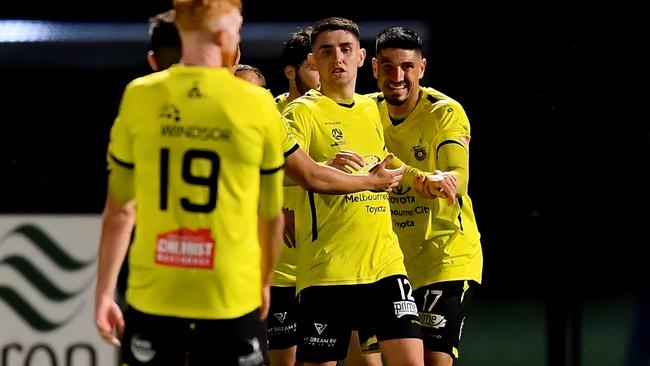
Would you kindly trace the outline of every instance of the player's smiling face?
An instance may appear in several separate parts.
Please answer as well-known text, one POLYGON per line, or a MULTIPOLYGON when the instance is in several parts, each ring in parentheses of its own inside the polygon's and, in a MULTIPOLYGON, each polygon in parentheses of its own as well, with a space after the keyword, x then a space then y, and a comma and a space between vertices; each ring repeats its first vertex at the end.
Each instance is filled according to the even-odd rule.
POLYGON ((384 97, 389 104, 398 106, 403 104, 408 100, 413 98, 417 99, 419 95, 419 80, 423 77, 426 63, 426 60, 422 58, 421 52, 414 50, 392 48, 388 48, 379 52, 376 59, 373 59, 373 72, 378 82, 378 86, 383 93, 384 97))

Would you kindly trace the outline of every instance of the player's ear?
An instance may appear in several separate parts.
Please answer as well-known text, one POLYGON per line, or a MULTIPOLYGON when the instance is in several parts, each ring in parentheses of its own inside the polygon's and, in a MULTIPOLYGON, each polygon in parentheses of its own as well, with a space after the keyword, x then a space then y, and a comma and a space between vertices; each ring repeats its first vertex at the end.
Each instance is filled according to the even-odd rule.
POLYGON ((158 71, 159 69, 158 64, 156 60, 154 51, 151 50, 147 52, 147 60, 149 65, 153 71, 158 71))
POLYGON ((292 66, 285 66, 284 69, 284 73, 285 77, 289 80, 295 80, 296 72, 296 68, 292 66))
POLYGON ((316 65, 316 61, 315 56, 314 54, 310 52, 307 57, 307 62, 315 69, 317 69, 316 65))
POLYGON ((360 48, 359 55, 358 67, 362 67, 366 57, 366 52, 365 48, 360 48))
POLYGON ((221 47, 225 44, 224 43, 225 31, 222 29, 218 29, 214 31, 211 36, 213 42, 217 45, 221 47))
POLYGON ((419 74, 419 79, 421 79, 423 78, 426 67, 427 62, 426 58, 422 58, 421 63, 420 61, 419 74))
POLYGON ((372 64, 373 76, 376 78, 374 79, 378 79, 378 61, 376 58, 372 58, 372 64))

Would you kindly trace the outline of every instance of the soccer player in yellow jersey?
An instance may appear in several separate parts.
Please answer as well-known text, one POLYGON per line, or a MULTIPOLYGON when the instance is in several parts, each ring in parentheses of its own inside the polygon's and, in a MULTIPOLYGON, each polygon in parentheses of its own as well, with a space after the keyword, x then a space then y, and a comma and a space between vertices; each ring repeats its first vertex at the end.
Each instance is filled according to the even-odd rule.
POLYGON ((420 86, 419 82, 425 71, 426 61, 422 56, 422 39, 415 31, 401 27, 392 27, 381 32, 376 38, 376 57, 372 62, 374 75, 382 92, 375 95, 381 114, 387 148, 408 165, 430 172, 437 176, 453 175, 455 183, 455 199, 451 200, 452 204, 442 198, 424 199, 413 193, 413 187, 407 179, 390 196, 394 230, 398 236, 405 258, 405 263, 420 313, 424 345, 425 365, 450 366, 458 355, 459 341, 466 313, 466 307, 472 292, 481 280, 483 260, 479 233, 468 191, 468 164, 470 135, 470 126, 466 113, 458 102, 434 89, 420 86))
MULTIPOLYGON (((295 200, 297 195, 305 191, 299 186, 284 186, 284 196, 283 211, 285 220, 284 245, 281 250, 278 262, 273 271, 271 290, 272 301, 267 322, 270 361, 272 366, 293 366, 296 360, 297 330, 296 324, 297 318, 297 301, 295 295, 297 252, 295 240, 295 200)), ((290 35, 283 48, 282 61, 284 68, 284 74, 289 83, 289 91, 275 98, 277 108, 281 113, 287 104, 311 89, 317 89, 320 85, 318 73, 315 67, 307 62, 307 55, 311 52, 310 41, 311 28, 297 30, 290 35)))
MULTIPOLYGON (((275 366, 294 365, 296 357, 297 333, 296 323, 297 317, 296 310, 297 302, 295 295, 297 252, 295 241, 295 201, 304 188, 297 186, 285 186, 283 209, 285 220, 284 246, 281 251, 279 259, 273 274, 271 292, 272 300, 268 320, 268 335, 271 364, 275 366)), ((287 104, 304 94, 311 89, 318 89, 320 85, 318 70, 308 62, 307 57, 311 50, 310 37, 312 28, 308 27, 303 29, 299 29, 291 33, 283 48, 282 59, 285 76, 289 82, 289 91, 276 97, 276 103, 278 110, 282 112, 287 104)), ((350 366, 373 365, 381 365, 381 355, 377 353, 361 354, 358 339, 353 332, 346 364, 350 366)))
POLYGON ((299 29, 293 32, 285 43, 283 48, 282 57, 282 62, 284 69, 284 74, 289 83, 289 91, 277 96, 275 100, 279 111, 282 112, 288 103, 303 95, 308 91, 312 89, 318 89, 320 85, 320 80, 317 69, 307 61, 307 56, 311 51, 310 41, 311 29, 312 28, 308 27, 303 29, 299 29))
MULTIPOLYGON (((416 306, 403 263, 403 258, 396 236, 392 230, 388 193, 363 191, 355 194, 335 196, 306 193, 307 199, 296 207, 296 220, 307 219, 307 223, 296 222, 298 227, 308 226, 307 235, 301 235, 298 229, 296 239, 298 248, 297 289, 299 294, 298 347, 297 359, 308 364, 334 365, 336 361, 345 358, 352 329, 370 329, 376 334, 388 364, 421 365, 423 359, 416 306)), ((360 46, 359 30, 355 22, 342 18, 326 18, 315 23, 311 37, 312 52, 309 56, 309 62, 318 68, 321 84, 320 91, 311 90, 285 107, 284 115, 291 123, 304 150, 316 161, 328 161, 341 149, 356 151, 371 164, 377 164, 386 154, 380 117, 375 102, 355 93, 357 70, 363 63, 366 52, 360 46)))
POLYGON ((267 311, 271 272, 279 251, 282 225, 281 207, 282 199, 283 131, 282 121, 268 92, 236 78, 227 68, 235 59, 242 20, 239 0, 175 0, 174 6, 183 49, 181 62, 164 71, 134 80, 126 87, 110 138, 111 171, 100 246, 95 311, 96 325, 101 336, 113 345, 121 344, 112 332, 125 330, 121 340, 123 363, 130 365, 156 365, 259 364, 263 361, 259 337, 260 317, 267 311), (123 316, 113 299, 117 274, 126 251, 136 214, 138 224, 130 256, 130 275, 126 294, 129 307, 123 316))

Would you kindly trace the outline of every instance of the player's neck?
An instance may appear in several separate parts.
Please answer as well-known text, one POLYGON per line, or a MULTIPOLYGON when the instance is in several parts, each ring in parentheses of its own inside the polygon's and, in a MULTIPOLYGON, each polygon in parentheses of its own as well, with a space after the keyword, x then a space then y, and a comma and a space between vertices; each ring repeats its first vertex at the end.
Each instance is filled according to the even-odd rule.
POLYGON ((419 86, 414 91, 404 103, 400 105, 394 105, 390 104, 387 99, 387 107, 389 114, 392 119, 399 120, 403 120, 414 110, 418 103, 421 97, 422 90, 419 86))
POLYGON ((302 95, 299 91, 296 85, 292 81, 292 83, 290 86, 289 91, 287 97, 287 102, 290 102, 294 100, 302 95))
POLYGON ((328 97, 338 103, 348 104, 353 102, 354 98, 355 86, 354 82, 348 85, 342 86, 336 85, 332 85, 321 83, 321 87, 320 90, 322 94, 328 97))
POLYGON ((195 42, 186 42, 184 38, 183 43, 182 56, 180 62, 182 64, 190 66, 194 66, 213 67, 218 68, 224 66, 220 47, 210 42, 202 42, 198 40, 195 42))

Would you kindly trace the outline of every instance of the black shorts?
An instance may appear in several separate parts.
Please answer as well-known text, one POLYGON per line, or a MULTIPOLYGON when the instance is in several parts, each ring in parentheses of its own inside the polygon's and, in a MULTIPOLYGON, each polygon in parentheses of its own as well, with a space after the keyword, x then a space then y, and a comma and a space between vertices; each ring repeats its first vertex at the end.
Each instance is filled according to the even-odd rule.
POLYGON ((299 295, 298 344, 297 358, 302 361, 318 362, 342 360, 346 357, 352 329, 358 329, 360 334, 375 334, 379 342, 392 339, 411 338, 420 338, 420 330, 416 306, 409 281, 405 275, 397 275, 384 278, 375 283, 358 285, 314 286, 302 290, 299 295))
POLYGON ((434 351, 447 353, 454 358, 458 357, 460 339, 464 322, 467 314, 467 310, 478 284, 473 281, 459 280, 430 284, 415 290, 414 293, 420 313, 420 319, 424 349, 434 351))
POLYGON ((285 349, 297 345, 297 300, 295 294, 296 287, 281 287, 271 286, 271 301, 269 313, 267 319, 268 344, 270 350, 274 350, 285 349))
POLYGON ((186 356, 191 366, 210 365, 262 365, 267 363, 266 341, 260 339, 264 324, 259 320, 259 309, 238 318, 219 320, 191 319, 144 314, 130 307, 125 311, 125 331, 121 341, 122 361, 130 366, 184 365, 186 356))

